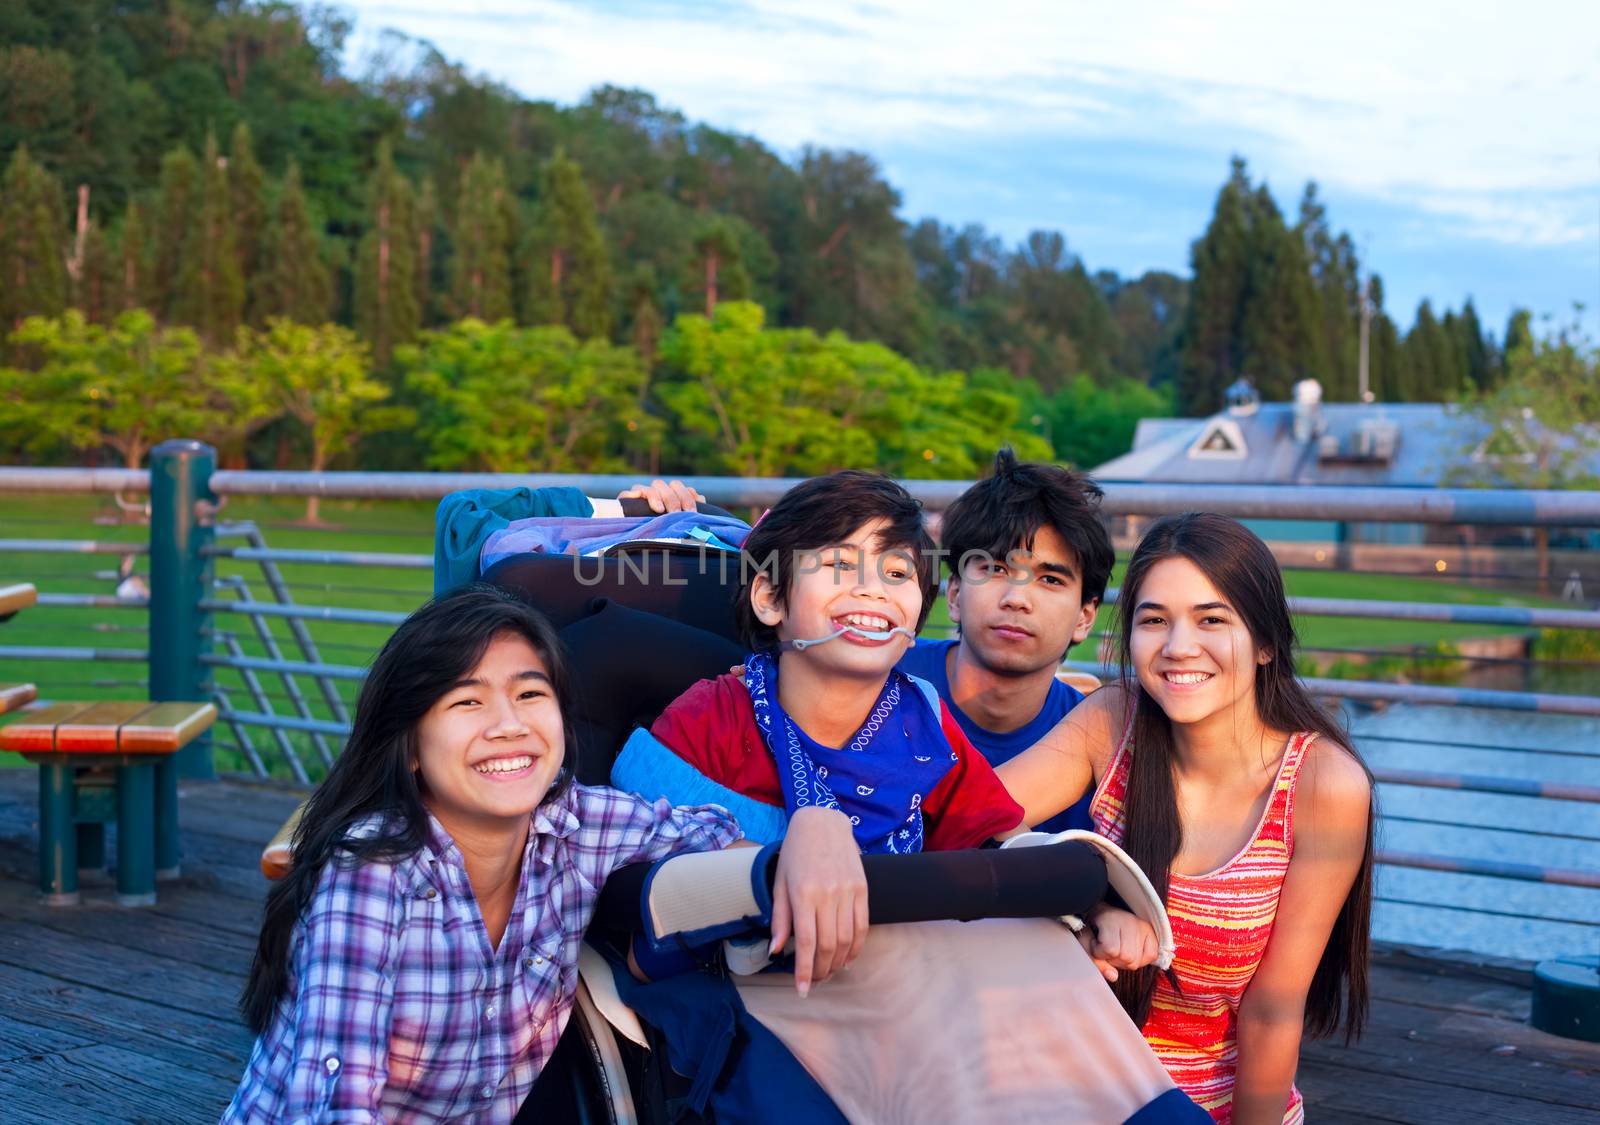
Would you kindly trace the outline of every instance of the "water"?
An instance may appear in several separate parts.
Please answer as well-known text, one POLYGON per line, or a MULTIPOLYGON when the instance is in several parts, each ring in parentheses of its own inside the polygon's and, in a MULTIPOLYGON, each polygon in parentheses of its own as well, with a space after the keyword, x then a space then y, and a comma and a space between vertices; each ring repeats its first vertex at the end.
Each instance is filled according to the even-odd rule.
MULTIPOLYGON (((1543 884, 1395 867, 1379 867, 1373 930, 1376 939, 1531 960, 1600 949, 1600 889, 1543 884), (1471 913, 1463 907, 1506 912, 1514 917, 1471 913), (1408 905, 1384 899, 1446 905, 1408 905)), ((1533 715, 1471 708, 1395 705, 1383 710, 1351 710, 1346 717, 1359 748, 1372 766, 1600 785, 1600 720, 1562 715, 1533 715)), ((1402 851, 1600 871, 1600 804, 1393 785, 1379 785, 1379 846, 1402 851), (1451 822, 1451 826, 1412 822, 1407 818, 1451 822)))

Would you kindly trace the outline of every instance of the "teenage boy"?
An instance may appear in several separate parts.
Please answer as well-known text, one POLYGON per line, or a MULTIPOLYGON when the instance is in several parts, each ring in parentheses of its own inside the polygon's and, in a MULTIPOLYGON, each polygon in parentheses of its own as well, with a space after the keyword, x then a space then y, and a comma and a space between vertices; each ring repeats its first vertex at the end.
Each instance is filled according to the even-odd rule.
MULTIPOLYGON (((932 684, 970 742, 996 767, 1034 744, 1084 697, 1055 674, 1067 651, 1090 634, 1115 558, 1099 515, 1100 489, 1085 477, 1052 465, 1019 462, 1008 447, 997 452, 992 475, 964 492, 944 514, 940 541, 949 570, 947 593, 949 614, 960 635, 954 640, 921 639, 899 662, 899 669, 932 684)), ((1092 827, 1088 811, 1090 793, 1076 804, 1036 828, 1045 831, 1092 827)))

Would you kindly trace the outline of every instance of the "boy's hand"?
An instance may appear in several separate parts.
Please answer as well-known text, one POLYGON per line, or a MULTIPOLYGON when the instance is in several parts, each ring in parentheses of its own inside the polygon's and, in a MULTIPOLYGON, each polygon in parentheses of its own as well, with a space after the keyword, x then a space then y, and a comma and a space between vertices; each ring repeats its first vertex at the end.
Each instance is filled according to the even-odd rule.
POLYGON ((1133 970, 1154 963, 1159 953, 1159 943, 1152 926, 1128 911, 1102 904, 1086 919, 1088 925, 1079 936, 1097 967, 1108 982, 1115 982, 1119 969, 1133 970))
POLYGON ((798 993, 805 997, 812 983, 823 981, 858 957, 868 928, 868 902, 864 870, 849 819, 834 809, 803 808, 790 818, 774 881, 771 954, 776 956, 793 933, 795 944, 795 978, 798 993))
POLYGON ((697 503, 704 502, 706 497, 678 480, 668 481, 658 479, 647 484, 639 483, 619 494, 617 499, 641 498, 647 501, 652 511, 658 514, 683 511, 690 512, 697 510, 697 503))

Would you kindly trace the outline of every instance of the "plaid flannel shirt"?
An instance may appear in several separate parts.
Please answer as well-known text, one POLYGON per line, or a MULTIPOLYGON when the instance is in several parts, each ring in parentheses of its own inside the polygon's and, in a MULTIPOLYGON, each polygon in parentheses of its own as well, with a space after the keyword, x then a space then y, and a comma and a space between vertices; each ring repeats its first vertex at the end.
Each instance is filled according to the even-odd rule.
MULTIPOLYGON (((517 898, 498 950, 492 948, 457 847, 434 819, 431 842, 411 857, 392 863, 330 861, 292 940, 290 983, 268 1031, 259 1038, 223 1122, 364 1122, 384 1120, 511 1121, 528 1094, 563 1030, 574 1001, 579 945, 606 877, 617 867, 681 852, 721 848, 739 838, 736 822, 718 805, 675 808, 663 799, 652 804, 612 789, 575 786, 533 814, 517 898)), ((374 817, 353 831, 374 834, 380 826, 374 817)))

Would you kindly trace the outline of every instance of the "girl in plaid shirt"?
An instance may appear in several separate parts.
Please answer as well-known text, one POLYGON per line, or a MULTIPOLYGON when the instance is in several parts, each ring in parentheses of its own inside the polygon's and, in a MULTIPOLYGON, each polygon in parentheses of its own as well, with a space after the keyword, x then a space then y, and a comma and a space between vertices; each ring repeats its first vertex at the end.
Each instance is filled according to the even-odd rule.
POLYGON ((567 675, 559 642, 543 616, 504 592, 477 585, 434 600, 404 621, 379 654, 364 685, 348 745, 308 803, 295 843, 293 871, 271 891, 242 1010, 258 1039, 224 1122, 508 1121, 515 1116, 565 1027, 576 989, 578 946, 606 877, 618 867, 682 852, 725 847, 740 837, 735 821, 718 806, 680 807, 572 783, 566 759, 574 751, 567 714, 567 675))

